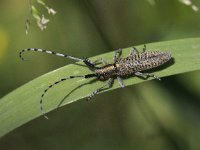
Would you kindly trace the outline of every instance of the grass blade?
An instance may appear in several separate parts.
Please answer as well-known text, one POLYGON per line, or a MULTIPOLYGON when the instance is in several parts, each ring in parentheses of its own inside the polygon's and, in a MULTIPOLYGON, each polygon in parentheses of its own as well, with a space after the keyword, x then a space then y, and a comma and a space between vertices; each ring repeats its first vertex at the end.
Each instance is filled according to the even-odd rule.
MULTIPOLYGON (((42 92, 52 83, 64 77, 71 75, 77 75, 91 73, 89 69, 80 65, 71 64, 53 71, 37 78, 26 84, 20 87, 7 95, 0 100, 0 136, 2 136, 27 122, 32 120, 37 117, 41 116, 40 106, 39 102, 42 92)), ((193 38, 189 39, 186 39, 170 41, 155 43, 147 44, 147 50, 150 51, 158 50, 163 51, 169 51, 172 53, 172 57, 176 60, 174 64, 164 69, 155 71, 156 75, 161 77, 179 74, 196 70, 200 70, 200 38, 193 38)), ((55 109, 59 106, 62 106, 84 98, 92 92, 98 87, 99 87, 105 83, 99 81, 95 81, 92 79, 70 79, 56 86, 48 91, 44 98, 44 110, 48 112, 55 109)), ((124 80, 125 85, 132 85, 146 81, 136 77, 132 77, 124 80)), ((112 63, 113 52, 103 54, 92 58, 92 60, 101 57, 111 61, 112 63)), ((123 49, 123 56, 129 55, 130 48, 125 48, 127 49, 123 49)), ((119 86, 116 81, 111 89, 105 90, 108 91, 113 90, 120 87, 119 86)), ((143 46, 137 46, 138 49, 142 49, 143 46)))

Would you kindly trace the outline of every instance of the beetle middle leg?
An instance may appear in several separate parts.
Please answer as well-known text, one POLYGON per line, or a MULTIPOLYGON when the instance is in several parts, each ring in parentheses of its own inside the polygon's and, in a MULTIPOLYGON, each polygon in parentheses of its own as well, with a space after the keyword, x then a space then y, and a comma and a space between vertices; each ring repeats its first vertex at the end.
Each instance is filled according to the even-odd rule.
POLYGON ((116 60, 120 57, 122 53, 122 49, 120 48, 114 51, 114 57, 113 58, 115 64, 116 62, 116 60))
POLYGON ((135 72, 134 74, 137 76, 145 78, 152 77, 155 79, 160 80, 161 80, 160 77, 157 76, 153 74, 147 73, 135 72))
POLYGON ((121 77, 117 77, 118 81, 119 84, 121 88, 124 88, 125 86, 121 77))
POLYGON ((113 78, 109 78, 108 80, 104 85, 93 92, 87 97, 87 100, 89 100, 103 90, 105 90, 103 89, 107 86, 110 88, 112 86, 114 79, 113 78))

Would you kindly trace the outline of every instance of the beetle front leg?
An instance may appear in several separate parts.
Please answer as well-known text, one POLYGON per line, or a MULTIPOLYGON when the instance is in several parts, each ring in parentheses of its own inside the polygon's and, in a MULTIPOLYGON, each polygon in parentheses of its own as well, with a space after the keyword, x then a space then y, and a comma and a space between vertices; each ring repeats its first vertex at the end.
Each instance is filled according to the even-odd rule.
POLYGON ((104 59, 104 58, 100 58, 94 61, 95 66, 96 65, 100 64, 107 65, 108 64, 107 60, 104 59))

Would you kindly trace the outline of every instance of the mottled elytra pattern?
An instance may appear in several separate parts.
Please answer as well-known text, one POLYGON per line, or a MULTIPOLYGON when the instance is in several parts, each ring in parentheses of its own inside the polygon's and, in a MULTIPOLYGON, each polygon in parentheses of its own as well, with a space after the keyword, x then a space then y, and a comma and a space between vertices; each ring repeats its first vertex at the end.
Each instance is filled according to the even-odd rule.
POLYGON ((33 51, 42 52, 59 56, 71 59, 77 61, 81 61, 85 63, 93 73, 91 74, 74 76, 70 76, 63 78, 58 81, 55 82, 45 89, 41 96, 40 103, 40 107, 41 111, 45 118, 49 119, 48 118, 45 114, 43 107, 43 100, 44 96, 48 90, 59 83, 68 79, 77 78, 90 78, 94 77, 100 80, 107 80, 105 84, 104 85, 93 92, 87 97, 88 100, 100 92, 105 89, 106 86, 111 87, 116 77, 119 83, 119 84, 122 88, 125 87, 125 86, 122 79, 123 77, 132 76, 136 76, 144 78, 152 77, 159 80, 161 79, 153 74, 148 73, 144 73, 141 71, 145 71, 154 68, 158 67, 169 61, 171 59, 171 55, 169 52, 153 51, 146 52, 146 46, 145 44, 143 50, 140 54, 137 49, 133 47, 130 52, 128 56, 124 58, 120 58, 121 52, 122 54, 122 49, 115 50, 114 56, 113 58, 114 62, 112 63, 107 63, 107 61, 102 58, 99 59, 93 62, 87 58, 79 58, 68 55, 55 52, 48 50, 34 48, 30 48, 22 50, 19 54, 19 56, 22 60, 26 60, 22 57, 22 53, 26 52, 27 51, 33 51), (99 63, 104 64, 100 67, 96 67, 99 63))
POLYGON ((120 76, 128 76, 136 72, 142 71, 154 68, 159 66, 163 64, 168 61, 171 57, 170 53, 166 52, 152 51, 154 52, 145 52, 137 54, 131 55, 125 58, 120 58, 116 61, 116 65, 118 70, 117 75, 120 76))

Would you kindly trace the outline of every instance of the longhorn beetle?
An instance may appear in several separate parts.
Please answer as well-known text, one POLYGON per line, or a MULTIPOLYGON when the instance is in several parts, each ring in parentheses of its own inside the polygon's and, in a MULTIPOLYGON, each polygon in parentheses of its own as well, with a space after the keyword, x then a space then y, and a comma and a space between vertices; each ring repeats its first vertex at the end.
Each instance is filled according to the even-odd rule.
POLYGON ((64 54, 58 53, 53 51, 35 48, 30 48, 21 50, 20 54, 19 52, 19 56, 22 60, 26 60, 22 57, 22 53, 29 51, 33 51, 42 52, 59 56, 71 59, 76 61, 80 61, 84 62, 86 66, 94 72, 94 73, 83 75, 68 76, 57 81, 52 84, 47 88, 46 88, 41 96, 40 101, 40 109, 45 118, 49 119, 48 118, 45 114, 43 107, 43 98, 47 91, 55 85, 59 83, 68 79, 77 78, 90 78, 94 77, 100 80, 107 80, 105 84, 101 87, 97 89, 93 92, 87 97, 88 101, 90 99, 104 89, 106 86, 111 87, 116 77, 118 80, 119 85, 123 88, 125 86, 122 80, 123 77, 131 76, 133 75, 144 78, 152 77, 155 79, 161 80, 159 77, 149 73, 144 73, 141 71, 145 71, 162 65, 167 62, 171 59, 171 55, 170 52, 152 51, 146 52, 146 45, 144 45, 144 47, 141 53, 134 47, 132 47, 132 48, 129 55, 128 56, 124 58, 120 58, 121 52, 122 54, 122 50, 121 48, 117 50, 114 51, 113 63, 109 63, 105 60, 102 58, 95 61, 91 61, 91 60, 85 57, 83 58, 79 58, 64 54), (96 65, 100 63, 103 64, 100 68, 96 65))

